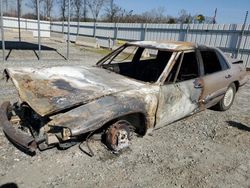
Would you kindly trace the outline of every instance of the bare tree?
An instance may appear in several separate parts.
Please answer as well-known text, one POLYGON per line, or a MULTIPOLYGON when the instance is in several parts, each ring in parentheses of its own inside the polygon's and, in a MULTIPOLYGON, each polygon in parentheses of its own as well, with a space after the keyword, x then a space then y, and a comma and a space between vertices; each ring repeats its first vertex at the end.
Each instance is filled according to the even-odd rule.
POLYGON ((189 14, 186 10, 182 9, 179 13, 179 16, 178 21, 181 23, 192 23, 193 19, 193 18, 190 13, 189 14))
POLYGON ((58 2, 60 9, 60 13, 62 21, 62 33, 64 33, 64 22, 66 19, 66 14, 67 0, 59 0, 58 2))
POLYGON ((81 0, 73 0, 73 4, 76 12, 77 24, 77 36, 79 33, 79 26, 81 15, 81 9, 83 5, 83 1, 81 0))
POLYGON ((99 14, 101 10, 108 1, 106 0, 87 0, 87 2, 86 2, 92 14, 93 18, 95 22, 97 21, 99 14))
POLYGON ((87 0, 83 0, 83 16, 85 22, 87 19, 87 0))
MULTIPOLYGON (((37 0, 29 0, 27 4, 26 5, 31 8, 34 12, 33 11, 34 15, 38 16, 37 15, 37 0)), ((40 5, 43 1, 44 0, 39 0, 40 5)))
POLYGON ((113 0, 111 0, 110 3, 110 7, 107 7, 105 10, 106 14, 105 12, 105 20, 109 22, 117 22, 118 19, 117 19, 122 12, 123 11, 121 7, 120 7, 116 4, 114 4, 113 0))
POLYGON ((50 20, 51 18, 51 14, 54 3, 53 4, 54 0, 43 0, 44 14, 46 15, 44 15, 46 20, 50 20))
POLYGON ((160 7, 152 9, 149 11, 145 11, 147 12, 142 13, 141 18, 143 22, 154 23, 161 23, 167 20, 167 16, 166 18, 165 13, 166 11, 164 7, 160 7))
MULTIPOLYGON (((4 15, 11 16, 9 15, 16 16, 17 8, 17 0, 3 0, 3 5, 4 15)), ((22 3, 22 2, 23 1, 19 0, 21 6, 22 3)))

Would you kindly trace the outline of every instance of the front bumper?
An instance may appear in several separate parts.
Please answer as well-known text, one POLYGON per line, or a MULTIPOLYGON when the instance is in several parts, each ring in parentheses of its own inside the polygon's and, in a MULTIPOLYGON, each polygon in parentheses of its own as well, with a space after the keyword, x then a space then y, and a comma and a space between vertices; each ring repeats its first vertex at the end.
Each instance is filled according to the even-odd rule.
POLYGON ((7 138, 17 147, 21 150, 27 153, 32 155, 35 154, 35 150, 37 149, 37 145, 34 138, 30 135, 25 134, 25 133, 11 123, 8 118, 8 111, 10 107, 10 102, 5 102, 1 105, 0 110, 0 126, 2 126, 4 132, 7 138))

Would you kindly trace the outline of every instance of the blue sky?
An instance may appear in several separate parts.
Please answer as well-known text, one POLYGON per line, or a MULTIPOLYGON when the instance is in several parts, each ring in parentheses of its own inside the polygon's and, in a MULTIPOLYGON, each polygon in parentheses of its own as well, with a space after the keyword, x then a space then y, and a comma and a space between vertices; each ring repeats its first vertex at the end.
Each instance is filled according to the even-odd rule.
MULTIPOLYGON (((202 14, 208 16, 213 16, 215 8, 218 8, 217 15, 217 23, 242 23, 244 20, 245 14, 247 10, 250 11, 250 0, 115 0, 115 3, 128 10, 132 10, 136 13, 144 12, 154 8, 161 7, 165 7, 167 15, 178 16, 179 10, 184 9, 193 14, 202 14)), ((250 23, 250 14, 247 22, 250 23)))
MULTIPOLYGON (((160 7, 164 7, 166 11, 166 15, 177 16, 180 10, 183 9, 187 10, 192 15, 198 14, 202 14, 206 16, 213 16, 215 8, 218 9, 217 13, 217 17, 216 19, 218 23, 223 23, 227 24, 232 23, 243 23, 245 16, 247 10, 250 11, 250 0, 114 0, 114 2, 124 9, 129 10, 127 11, 133 10, 133 13, 141 13, 156 8, 160 7)), ((54 15, 58 15, 58 9, 53 12, 54 15)), ((248 17, 247 23, 250 24, 250 13, 248 17)), ((25 3, 29 2, 29 0, 24 0, 25 3)), ((58 6, 57 2, 54 6, 58 6)), ((91 16, 90 14, 89 12, 89 16, 91 16)))

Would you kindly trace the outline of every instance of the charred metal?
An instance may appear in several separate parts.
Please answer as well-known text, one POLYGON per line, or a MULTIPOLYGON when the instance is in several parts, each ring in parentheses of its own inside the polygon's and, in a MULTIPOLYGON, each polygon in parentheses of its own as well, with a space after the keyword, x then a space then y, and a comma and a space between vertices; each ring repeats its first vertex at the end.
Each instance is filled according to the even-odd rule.
POLYGON ((227 110, 232 104, 235 92, 246 82, 246 73, 242 64, 228 58, 218 49, 207 47, 185 42, 162 42, 143 41, 127 43, 102 59, 93 67, 57 67, 36 69, 32 68, 10 68, 4 70, 6 80, 11 79, 18 91, 21 101, 12 105, 8 102, 3 103, 0 109, 0 122, 7 137, 18 146, 27 152, 34 153, 37 148, 44 150, 55 146, 65 149, 81 141, 94 132, 104 134, 108 148, 115 151, 119 151, 129 146, 132 132, 136 132, 141 135, 195 113, 216 105, 222 110, 227 110), (223 96, 227 93, 227 99, 223 96))

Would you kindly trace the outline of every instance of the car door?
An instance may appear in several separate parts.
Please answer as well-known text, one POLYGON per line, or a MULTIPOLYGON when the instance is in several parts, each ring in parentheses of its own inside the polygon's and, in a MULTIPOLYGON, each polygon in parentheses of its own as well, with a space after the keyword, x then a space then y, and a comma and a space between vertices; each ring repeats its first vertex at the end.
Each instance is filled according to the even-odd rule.
POLYGON ((186 51, 179 54, 178 58, 172 69, 167 77, 165 81, 160 87, 158 107, 156 115, 156 128, 160 127, 175 121, 191 114, 199 110, 199 101, 202 91, 202 80, 200 77, 200 65, 199 60, 197 57, 196 51, 186 51))
POLYGON ((199 51, 201 60, 200 60, 202 67, 202 77, 204 82, 203 91, 201 98, 202 103, 203 103, 206 108, 210 107, 216 104, 222 98, 226 91, 228 87, 233 81, 232 74, 230 71, 230 66, 226 61, 224 57, 222 56, 220 52, 215 49, 207 48, 203 49, 200 49, 199 51))

